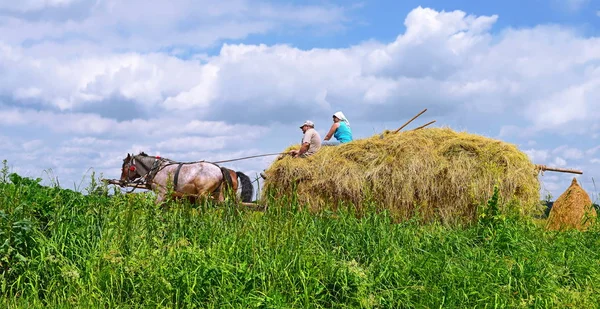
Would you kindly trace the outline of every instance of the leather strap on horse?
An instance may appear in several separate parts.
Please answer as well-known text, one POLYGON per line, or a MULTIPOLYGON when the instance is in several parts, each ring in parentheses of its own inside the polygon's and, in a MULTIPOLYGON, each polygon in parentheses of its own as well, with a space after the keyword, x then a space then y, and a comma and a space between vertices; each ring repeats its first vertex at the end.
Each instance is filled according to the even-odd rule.
POLYGON ((231 174, 229 173, 229 169, 222 167, 220 167, 221 170, 225 181, 229 186, 233 186, 233 181, 231 177, 231 174))
MULTIPOLYGON (((231 187, 233 187, 233 181, 230 174, 229 173, 229 169, 222 167, 219 166, 220 169, 222 173, 223 179, 224 177, 224 182, 221 182, 213 192, 214 193, 216 193, 220 191, 224 183, 230 186, 231 187)), ((218 165, 213 163, 214 165, 218 166, 218 165)))
POLYGON ((179 173, 181 168, 184 163, 179 163, 174 176, 174 185, 173 189, 175 190, 177 189, 178 179, 179 173))

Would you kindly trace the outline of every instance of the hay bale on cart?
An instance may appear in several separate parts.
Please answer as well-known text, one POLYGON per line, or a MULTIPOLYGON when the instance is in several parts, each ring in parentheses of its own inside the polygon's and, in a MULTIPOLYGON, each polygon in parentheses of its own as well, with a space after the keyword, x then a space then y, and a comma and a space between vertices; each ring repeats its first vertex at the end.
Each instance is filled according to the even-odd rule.
POLYGON ((465 132, 457 132, 448 128, 427 128, 399 133, 387 131, 382 134, 333 147, 323 147, 313 156, 306 158, 292 158, 288 156, 274 162, 267 170, 263 196, 281 197, 285 195, 291 195, 295 188, 299 202, 314 211, 328 209, 335 210, 341 205, 352 207, 359 213, 372 206, 377 210, 387 210, 398 220, 404 220, 417 215, 424 221, 439 220, 445 223, 470 222, 476 218, 478 205, 486 202, 494 193, 494 186, 498 186, 501 204, 510 201, 518 203, 520 211, 525 214, 536 212, 540 204, 539 182, 537 176, 539 169, 529 158, 514 145, 494 139, 465 132))

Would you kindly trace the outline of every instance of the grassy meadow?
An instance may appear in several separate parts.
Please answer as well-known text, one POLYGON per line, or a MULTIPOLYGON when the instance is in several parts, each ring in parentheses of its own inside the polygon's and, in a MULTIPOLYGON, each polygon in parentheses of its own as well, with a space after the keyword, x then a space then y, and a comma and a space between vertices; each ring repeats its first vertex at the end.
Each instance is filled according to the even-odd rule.
POLYGON ((36 180, 8 173, 6 167, 0 177, 0 306, 7 308, 147 308, 533 308, 597 308, 600 303, 600 229, 597 224, 588 232, 548 232, 532 219, 520 217, 515 212, 497 213, 498 203, 494 197, 480 208, 479 221, 472 225, 448 227, 436 223, 421 225, 416 220, 393 225, 385 213, 355 217, 351 210, 313 215, 299 209, 295 196, 268 201, 269 209, 265 212, 245 211, 230 204, 193 206, 171 202, 168 210, 154 206, 152 195, 116 193, 94 182, 82 193, 56 187, 44 187, 36 180))

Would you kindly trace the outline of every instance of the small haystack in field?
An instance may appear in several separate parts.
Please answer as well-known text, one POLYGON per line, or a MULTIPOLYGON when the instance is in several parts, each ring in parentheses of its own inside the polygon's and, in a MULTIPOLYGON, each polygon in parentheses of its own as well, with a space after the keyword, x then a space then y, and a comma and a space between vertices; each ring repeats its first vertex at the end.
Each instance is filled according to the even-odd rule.
POLYGON ((359 214, 371 201, 380 210, 386 209, 398 220, 412 218, 417 212, 424 221, 439 220, 446 223, 469 222, 476 218, 478 205, 485 203, 493 194, 495 185, 499 187, 500 202, 519 201, 522 213, 530 213, 537 209, 540 198, 536 167, 525 154, 511 144, 478 135, 454 131, 448 128, 430 128, 399 133, 386 132, 371 137, 332 147, 323 147, 312 157, 297 159, 288 156, 274 162, 267 170, 263 196, 281 197, 292 193, 295 186, 299 202, 316 211, 327 209, 335 210, 340 202, 351 203, 359 214))
POLYGON ((547 229, 552 230, 558 230, 573 229, 584 230, 588 228, 596 218, 597 214, 592 202, 589 196, 578 183, 575 177, 573 179, 571 185, 554 203, 550 212, 547 223, 547 229))

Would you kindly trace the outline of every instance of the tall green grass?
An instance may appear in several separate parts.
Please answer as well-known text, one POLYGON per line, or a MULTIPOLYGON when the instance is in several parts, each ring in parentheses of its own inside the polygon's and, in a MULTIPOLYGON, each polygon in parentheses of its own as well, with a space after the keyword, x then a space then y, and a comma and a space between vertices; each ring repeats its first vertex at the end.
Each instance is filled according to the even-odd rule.
POLYGON ((546 232, 528 219, 497 211, 497 202, 493 199, 481 207, 479 223, 470 226, 450 228, 435 224, 422 226, 416 221, 393 225, 385 214, 372 214, 358 218, 350 211, 315 216, 300 210, 293 198, 269 202, 270 208, 265 212, 242 211, 230 204, 193 206, 171 202, 167 210, 155 206, 150 194, 122 194, 94 184, 84 194, 55 187, 40 187, 39 181, 4 172, 0 181, 0 307, 80 307, 126 308, 141 307, 230 308, 563 308, 596 308, 600 301, 597 287, 600 282, 600 230, 595 228, 588 232, 546 232))

